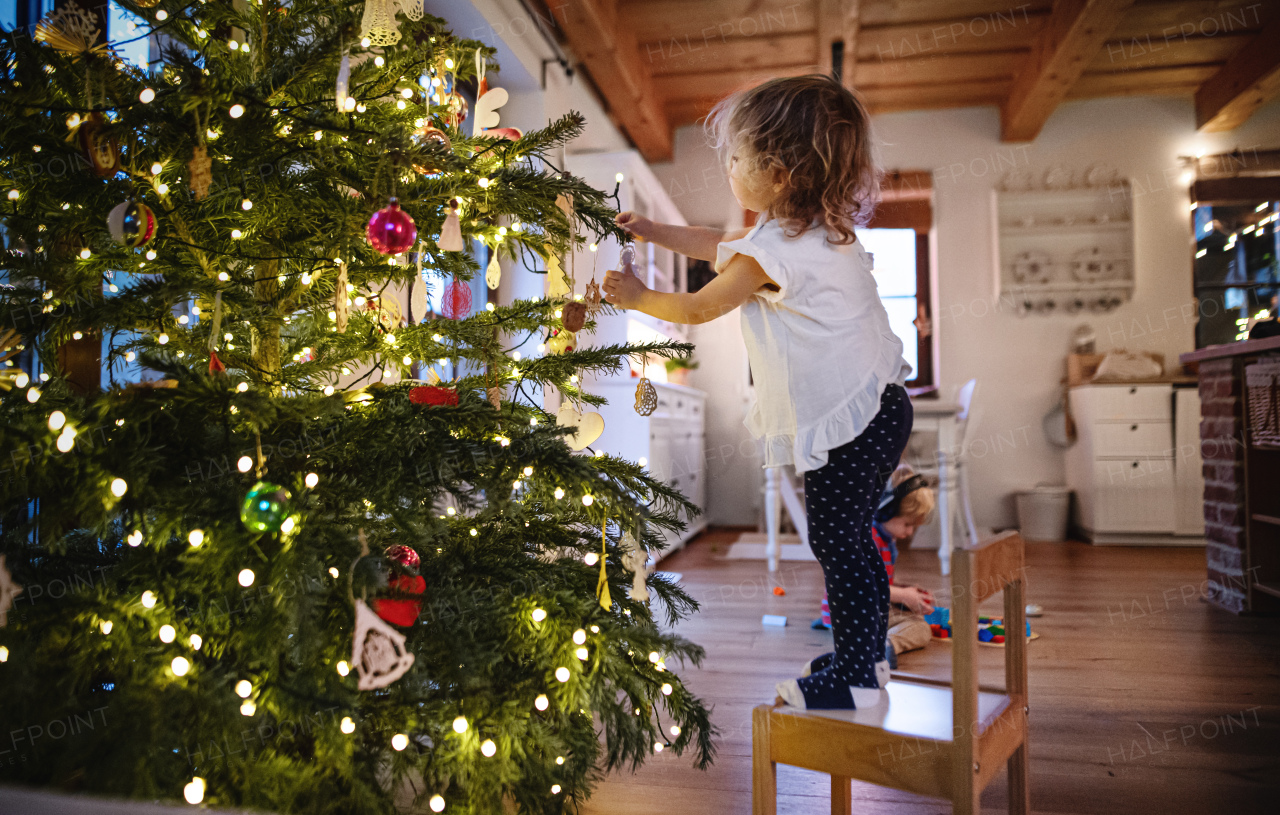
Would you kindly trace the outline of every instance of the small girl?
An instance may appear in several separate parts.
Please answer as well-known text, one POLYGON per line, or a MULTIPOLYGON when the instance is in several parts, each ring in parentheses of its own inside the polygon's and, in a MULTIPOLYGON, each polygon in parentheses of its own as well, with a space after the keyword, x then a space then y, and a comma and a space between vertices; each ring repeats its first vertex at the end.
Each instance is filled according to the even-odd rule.
POLYGON ((637 277, 610 270, 603 281, 607 302, 673 322, 699 324, 739 309, 757 397, 745 424, 764 444, 766 468, 792 464, 804 477, 810 544, 823 569, 829 595, 836 651, 829 665, 811 675, 778 683, 779 700, 795 707, 814 709, 864 708, 880 703, 889 671, 884 657, 889 605, 888 576, 872 539, 871 524, 879 497, 906 444, 912 423, 912 409, 903 385, 910 371, 877 293, 870 256, 857 241, 854 227, 869 219, 878 193, 878 176, 871 157, 869 118, 858 98, 828 76, 777 79, 723 100, 710 117, 709 128, 726 163, 732 192, 744 208, 761 214, 756 228, 732 232, 656 223, 633 212, 620 213, 616 222, 630 234, 693 258, 712 260, 718 277, 694 294, 667 294, 649 290, 637 277))

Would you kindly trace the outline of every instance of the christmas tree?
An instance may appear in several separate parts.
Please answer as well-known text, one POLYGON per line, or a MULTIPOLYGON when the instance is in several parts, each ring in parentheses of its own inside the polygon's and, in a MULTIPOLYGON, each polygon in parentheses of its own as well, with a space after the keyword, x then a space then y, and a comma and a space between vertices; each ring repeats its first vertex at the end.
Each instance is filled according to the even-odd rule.
POLYGON ((617 370, 629 357, 686 355, 681 343, 596 347, 574 332, 584 310, 562 278, 565 252, 616 233, 608 196, 559 171, 551 158, 584 127, 576 113, 529 134, 496 127, 493 52, 400 3, 122 1, 159 45, 160 61, 144 72, 105 49, 93 16, 69 7, 44 20, 36 36, 5 31, 0 39, 0 163, 3 253, 0 541, 0 714, 11 759, 0 764, 0 781, 284 813, 563 812, 581 803, 604 771, 636 765, 666 746, 705 767, 714 752, 707 710, 670 668, 702 657, 699 647, 664 631, 697 607, 677 586, 646 574, 643 555, 693 507, 634 463, 591 451, 540 405, 546 388, 579 405, 597 404, 580 377, 617 370), (467 310, 468 281, 501 256, 548 275, 552 297, 467 310), (83 380, 83 349, 102 349, 102 384, 83 380), (548 341, 547 354, 513 353, 530 336, 548 341))

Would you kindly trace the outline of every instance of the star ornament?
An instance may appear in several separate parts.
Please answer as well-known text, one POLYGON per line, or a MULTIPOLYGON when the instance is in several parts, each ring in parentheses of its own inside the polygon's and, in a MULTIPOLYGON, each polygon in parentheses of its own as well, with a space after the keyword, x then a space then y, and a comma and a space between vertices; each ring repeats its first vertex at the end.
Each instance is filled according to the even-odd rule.
POLYGON ((22 593, 23 588, 14 581, 5 564, 5 556, 0 555, 0 628, 7 627, 7 616, 9 609, 13 607, 15 598, 22 593))

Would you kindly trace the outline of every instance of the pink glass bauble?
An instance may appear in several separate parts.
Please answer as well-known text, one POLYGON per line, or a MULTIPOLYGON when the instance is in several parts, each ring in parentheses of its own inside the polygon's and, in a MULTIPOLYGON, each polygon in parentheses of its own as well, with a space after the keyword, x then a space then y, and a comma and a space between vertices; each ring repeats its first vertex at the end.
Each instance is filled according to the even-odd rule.
POLYGON ((418 553, 413 549, 404 545, 395 545, 387 549, 386 553, 386 557, 390 560, 397 563, 402 566, 411 569, 419 568, 420 560, 418 553))
POLYGON ((373 248, 381 254, 394 255, 406 251, 412 247, 417 237, 417 228, 411 216, 401 210, 396 199, 392 198, 388 206, 374 213, 368 224, 366 236, 373 248))

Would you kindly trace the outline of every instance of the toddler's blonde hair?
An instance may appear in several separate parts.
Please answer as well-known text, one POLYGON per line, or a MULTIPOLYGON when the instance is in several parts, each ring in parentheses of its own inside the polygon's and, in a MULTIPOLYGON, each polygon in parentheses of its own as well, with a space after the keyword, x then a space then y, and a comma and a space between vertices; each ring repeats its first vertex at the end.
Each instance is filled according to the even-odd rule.
MULTIPOLYGON (((903 518, 913 526, 920 526, 926 523, 931 515, 935 506, 935 495, 933 490, 927 486, 913 491, 903 497, 896 516, 903 518)), ((891 475, 890 482, 893 488, 917 474, 909 464, 901 463, 891 475)))
POLYGON ((732 95, 718 103, 707 120, 707 130, 723 159, 738 149, 738 159, 752 169, 777 175, 784 187, 765 215, 778 220, 787 235, 794 237, 818 225, 824 226, 832 243, 849 244, 856 240, 854 227, 869 222, 879 196, 879 173, 873 161, 869 115, 861 102, 852 92, 827 75, 811 75, 775 79, 732 95))

